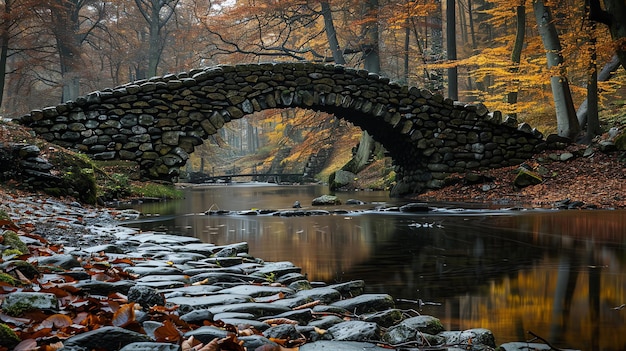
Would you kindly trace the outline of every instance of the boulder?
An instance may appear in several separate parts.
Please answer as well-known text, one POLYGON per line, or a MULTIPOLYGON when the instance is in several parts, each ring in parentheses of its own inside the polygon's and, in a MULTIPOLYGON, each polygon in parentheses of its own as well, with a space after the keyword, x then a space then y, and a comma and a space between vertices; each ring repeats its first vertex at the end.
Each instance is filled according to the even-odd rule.
POLYGON ((330 186, 329 184, 331 190, 338 189, 349 185, 353 183, 357 175, 351 172, 342 170, 338 170, 333 174, 335 178, 329 179, 330 186))

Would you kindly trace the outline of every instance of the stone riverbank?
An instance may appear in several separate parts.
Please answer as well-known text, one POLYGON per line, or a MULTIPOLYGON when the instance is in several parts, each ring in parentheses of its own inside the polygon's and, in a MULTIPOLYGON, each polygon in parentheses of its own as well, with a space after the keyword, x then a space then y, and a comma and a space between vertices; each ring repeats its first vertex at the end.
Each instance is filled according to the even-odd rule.
MULTIPOLYGON (((14 198, 4 196, 0 205, 2 241, 0 247, 2 254, 0 289, 0 350, 55 349, 78 351, 95 350, 278 350, 316 351, 321 350, 496 350, 496 338, 488 329, 446 330, 436 316, 421 315, 419 310, 399 310, 392 295, 364 293, 365 283, 361 280, 332 284, 308 281, 301 269, 290 262, 267 262, 249 255, 247 242, 218 246, 197 239, 157 232, 143 232, 120 226, 120 222, 137 217, 137 212, 106 209, 86 209, 80 205, 37 196, 14 198)), ((547 344, 522 342, 499 345, 500 350, 550 350, 547 344)))

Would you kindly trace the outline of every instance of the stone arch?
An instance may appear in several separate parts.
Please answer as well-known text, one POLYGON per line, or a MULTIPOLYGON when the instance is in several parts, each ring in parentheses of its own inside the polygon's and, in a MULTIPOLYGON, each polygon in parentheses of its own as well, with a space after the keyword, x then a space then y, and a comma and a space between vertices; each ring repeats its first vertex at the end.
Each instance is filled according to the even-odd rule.
POLYGON ((292 63, 268 63, 210 67, 138 81, 114 88, 95 92, 57 106, 36 110, 21 118, 21 122, 33 128, 35 132, 49 141, 86 153, 95 159, 118 159, 138 161, 144 178, 176 180, 180 166, 184 166, 194 149, 230 121, 266 109, 301 108, 326 112, 348 121, 368 132, 390 152, 398 178, 394 194, 414 193, 441 186, 449 173, 497 167, 520 163, 540 150, 544 144, 540 133, 525 124, 519 126, 513 118, 503 121, 500 113, 489 113, 483 105, 460 104, 423 89, 398 85, 387 78, 361 70, 335 65, 296 62, 292 63))

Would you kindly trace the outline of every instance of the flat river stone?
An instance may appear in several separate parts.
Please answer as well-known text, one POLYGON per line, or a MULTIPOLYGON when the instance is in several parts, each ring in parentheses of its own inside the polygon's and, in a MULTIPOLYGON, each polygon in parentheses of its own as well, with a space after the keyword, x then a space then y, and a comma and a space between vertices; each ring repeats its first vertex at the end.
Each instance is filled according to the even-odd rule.
POLYGON ((327 334, 334 340, 347 341, 374 340, 380 340, 381 335, 381 331, 378 325, 374 323, 359 321, 347 321, 334 325, 327 330, 327 334))
POLYGON ((107 326, 70 337, 70 338, 64 341, 64 350, 81 350, 85 349, 89 350, 94 349, 111 351, 115 351, 128 344, 136 342, 151 342, 152 340, 146 335, 135 332, 118 327, 107 326))
POLYGON ((21 310, 25 311, 34 310, 42 310, 53 311, 55 312, 59 310, 59 306, 57 297, 51 293, 27 292, 14 292, 7 295, 1 306, 3 311, 16 310, 21 310))
POLYGON ((330 305, 343 308, 356 314, 360 314, 381 311, 394 308, 394 300, 389 294, 364 294, 356 297, 335 302, 330 305))
POLYGON ((234 273, 210 272, 206 272, 208 273, 203 273, 192 276, 190 279, 191 283, 200 282, 206 280, 206 284, 226 283, 236 283, 247 284, 251 282, 264 282, 265 280, 261 278, 255 278, 247 275, 234 273))
POLYGON ((166 343, 148 342, 134 342, 123 347, 120 351, 178 351, 182 349, 179 345, 166 343))
POLYGON ((127 272, 139 275, 141 277, 149 275, 181 275, 182 271, 180 269, 173 267, 169 267, 165 266, 161 267, 147 267, 135 266, 133 267, 126 267, 124 270, 127 272))
POLYGON ((253 285, 240 285, 237 286, 221 290, 220 293, 227 294, 232 294, 245 295, 253 297, 257 297, 270 296, 275 295, 281 293, 288 295, 294 294, 294 291, 290 289, 282 287, 261 286, 253 285))
POLYGON ((184 334, 184 338, 187 339, 192 336, 196 339, 205 344, 209 343, 216 338, 222 339, 233 333, 227 331, 223 329, 212 326, 203 326, 199 328, 188 332, 184 334))
POLYGON ((210 310, 213 314, 217 314, 227 312, 238 312, 249 313, 255 316, 256 318, 275 315, 286 312, 292 310, 289 308, 269 303, 257 303, 252 302, 248 303, 243 303, 226 305, 211 307, 210 310))
POLYGON ((247 302, 251 302, 253 300, 248 296, 244 295, 226 294, 216 294, 218 295, 198 296, 189 297, 187 296, 183 296, 167 299, 167 306, 179 305, 179 309, 183 314, 192 310, 203 309, 219 305, 235 305, 247 302))
POLYGON ((294 298, 303 298, 307 300, 307 302, 318 300, 325 304, 329 304, 337 301, 341 299, 341 294, 336 290, 331 288, 324 287, 320 288, 316 288, 308 290, 302 290, 297 292, 294 296, 294 298))
POLYGON ((200 239, 193 237, 173 235, 163 234, 144 233, 144 234, 129 236, 129 239, 143 243, 148 242, 159 244, 168 244, 182 245, 194 243, 203 243, 200 239))
POLYGON ((363 350, 372 351, 389 351, 390 349, 379 347, 372 343, 351 341, 328 341, 324 340, 305 344, 299 347, 299 351, 365 351, 363 350))

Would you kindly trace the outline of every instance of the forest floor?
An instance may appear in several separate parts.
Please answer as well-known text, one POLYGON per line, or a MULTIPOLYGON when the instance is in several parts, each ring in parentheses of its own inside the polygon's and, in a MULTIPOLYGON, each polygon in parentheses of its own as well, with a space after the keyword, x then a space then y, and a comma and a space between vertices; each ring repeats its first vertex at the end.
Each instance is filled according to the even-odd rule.
MULTIPOLYGON (((414 198, 421 201, 461 202, 482 203, 489 205, 500 205, 545 208, 557 207, 567 202, 581 202, 581 208, 626 208, 626 163, 620 159, 618 152, 606 153, 595 151, 593 155, 587 157, 579 156, 567 161, 557 161, 545 162, 554 151, 549 151, 537 155, 525 163, 534 166, 541 165, 548 170, 548 174, 541 177, 543 181, 539 184, 516 189, 513 182, 520 166, 514 166, 478 172, 491 180, 476 184, 467 184, 464 180, 464 175, 457 175, 458 182, 440 189, 429 191, 414 198)), ((575 153, 586 148, 583 146, 575 145, 564 151, 575 153)))

